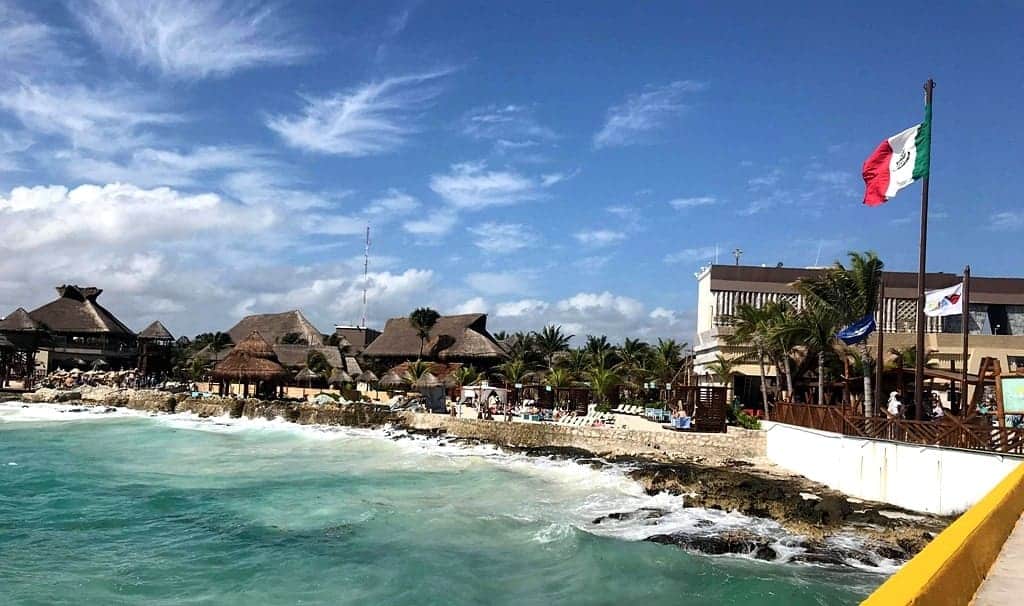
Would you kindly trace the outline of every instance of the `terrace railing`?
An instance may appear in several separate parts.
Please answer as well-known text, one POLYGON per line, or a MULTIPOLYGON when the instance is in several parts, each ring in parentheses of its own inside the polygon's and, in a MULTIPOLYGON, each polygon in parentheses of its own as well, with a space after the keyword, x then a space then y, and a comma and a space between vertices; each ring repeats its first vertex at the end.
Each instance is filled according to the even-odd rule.
POLYGON ((775 405, 772 411, 772 421, 855 437, 887 440, 922 445, 956 448, 1012 454, 1024 454, 1024 428, 994 427, 986 416, 976 416, 966 419, 948 415, 938 420, 920 421, 880 417, 867 417, 838 406, 824 406, 780 403, 775 405))

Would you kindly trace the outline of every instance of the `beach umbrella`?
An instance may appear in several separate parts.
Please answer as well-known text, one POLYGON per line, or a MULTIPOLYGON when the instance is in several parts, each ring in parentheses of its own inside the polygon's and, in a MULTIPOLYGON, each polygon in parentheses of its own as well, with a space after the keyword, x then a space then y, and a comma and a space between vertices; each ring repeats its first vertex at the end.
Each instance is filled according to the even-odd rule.
POLYGON ((366 370, 358 375, 358 380, 367 383, 375 383, 379 382, 379 378, 374 374, 372 370, 366 370))
POLYGON ((383 378, 380 381, 380 385, 386 387, 399 387, 407 384, 407 381, 392 370, 385 374, 383 378))
POLYGON ((336 367, 332 372, 328 381, 328 385, 342 385, 353 382, 353 378, 344 370, 336 367))
POLYGON ((422 375, 412 383, 413 386, 420 389, 429 388, 441 387, 445 384, 435 375, 428 371, 422 375))

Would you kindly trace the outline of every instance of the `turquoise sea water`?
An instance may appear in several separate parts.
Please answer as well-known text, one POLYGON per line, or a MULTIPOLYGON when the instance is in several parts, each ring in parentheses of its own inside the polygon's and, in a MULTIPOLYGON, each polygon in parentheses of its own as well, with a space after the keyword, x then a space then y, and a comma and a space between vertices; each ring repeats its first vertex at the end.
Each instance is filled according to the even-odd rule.
POLYGON ((68 406, 0 404, 0 604, 539 604, 855 604, 885 578, 877 573, 689 554, 677 548, 638 541, 649 534, 693 527, 699 517, 721 528, 762 524, 764 532, 775 532, 771 524, 726 514, 683 508, 678 497, 645 495, 617 469, 599 471, 571 462, 531 458, 486 447, 465 448, 424 439, 392 440, 379 431, 304 428, 280 422, 204 420, 180 416, 150 417, 134 413, 67 412, 68 406), (599 514, 647 506, 673 509, 656 530, 637 522, 595 526, 590 521, 599 514))

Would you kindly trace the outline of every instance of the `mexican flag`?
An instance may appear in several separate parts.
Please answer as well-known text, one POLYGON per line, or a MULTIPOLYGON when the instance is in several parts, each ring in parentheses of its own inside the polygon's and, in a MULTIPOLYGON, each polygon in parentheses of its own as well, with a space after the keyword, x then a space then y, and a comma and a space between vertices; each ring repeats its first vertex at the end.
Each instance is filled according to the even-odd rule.
POLYGON ((919 179, 928 176, 930 164, 931 122, 931 105, 925 107, 925 119, 923 123, 907 129, 883 141, 863 164, 862 175, 866 185, 864 204, 870 206, 879 206, 894 196, 898 191, 919 179))

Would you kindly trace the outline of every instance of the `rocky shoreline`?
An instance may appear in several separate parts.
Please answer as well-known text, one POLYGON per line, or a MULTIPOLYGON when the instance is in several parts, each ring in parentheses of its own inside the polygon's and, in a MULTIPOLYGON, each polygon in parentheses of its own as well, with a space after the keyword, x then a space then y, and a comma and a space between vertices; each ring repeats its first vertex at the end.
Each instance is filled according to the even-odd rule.
MULTIPOLYGON (((909 512, 893 506, 856 500, 799 476, 781 473, 761 463, 746 461, 707 462, 664 455, 654 458, 618 455, 562 446, 521 448, 501 446, 531 455, 569 459, 591 466, 623 465, 649 495, 667 493, 683 497, 686 507, 741 513, 751 518, 775 521, 789 536, 781 546, 777 537, 742 529, 701 533, 701 520, 693 531, 651 535, 646 540, 704 554, 737 554, 769 561, 781 560, 833 566, 876 566, 907 561, 953 520, 949 518, 909 512)), ((185 393, 84 386, 73 391, 42 389, 26 394, 0 394, 0 399, 111 408, 122 407, 155 413, 192 413, 201 417, 278 418, 304 425, 336 425, 358 427, 390 426, 452 442, 481 443, 485 440, 448 437, 444 430, 416 430, 404 415, 382 407, 362 404, 321 404, 212 397, 194 398, 185 393)), ((630 511, 614 512, 592 520, 594 526, 625 521, 655 526, 668 512, 651 507, 630 511)))

